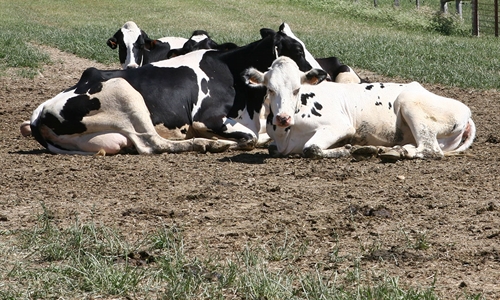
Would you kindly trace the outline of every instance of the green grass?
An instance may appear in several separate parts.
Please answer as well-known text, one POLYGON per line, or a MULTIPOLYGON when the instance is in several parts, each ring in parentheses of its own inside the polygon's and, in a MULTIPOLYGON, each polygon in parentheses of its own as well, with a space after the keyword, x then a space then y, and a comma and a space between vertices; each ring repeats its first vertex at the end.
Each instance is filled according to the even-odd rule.
POLYGON ((147 6, 137 1, 94 1, 84 0, 62 1, 56 0, 20 1, 0 0, 0 16, 2 23, 0 34, 0 73, 8 67, 19 67, 27 70, 27 74, 34 76, 37 69, 47 62, 48 56, 36 49, 36 44, 48 45, 87 58, 107 64, 117 61, 117 53, 106 46, 105 42, 125 21, 133 20, 152 37, 173 36, 189 36, 194 29, 206 29, 214 39, 221 42, 231 41, 243 45, 259 38, 258 30, 263 27, 277 28, 283 20, 289 23, 297 36, 304 40, 310 51, 317 57, 335 56, 355 68, 368 70, 384 75, 409 80, 470 88, 487 89, 500 87, 499 60, 497 54, 500 49, 499 39, 492 37, 475 38, 470 35, 470 5, 464 4, 464 21, 449 15, 437 18, 438 2, 424 1, 420 9, 415 8, 413 2, 401 1, 400 8, 395 8, 390 0, 379 0, 379 6, 375 8, 372 1, 328 0, 258 0, 247 2, 233 0, 219 1, 215 0, 149 1, 147 6))
POLYGON ((225 299, 229 298, 250 299, 438 299, 432 287, 417 289, 403 287, 395 277, 381 276, 370 285, 363 284, 370 274, 361 268, 357 259, 348 272, 325 272, 319 262, 309 270, 299 270, 293 267, 293 262, 301 259, 309 248, 297 238, 288 234, 281 240, 277 237, 271 242, 257 246, 247 245, 242 251, 222 260, 213 253, 203 257, 194 257, 187 254, 181 228, 163 226, 142 240, 129 243, 112 228, 100 226, 92 222, 83 224, 77 220, 68 228, 60 228, 54 224, 51 211, 42 204, 43 210, 36 226, 16 232, 4 232, 2 236, 9 236, 9 243, 0 245, 2 255, 0 271, 1 282, 9 283, 0 287, 0 299, 69 299, 121 297, 144 299, 225 299))

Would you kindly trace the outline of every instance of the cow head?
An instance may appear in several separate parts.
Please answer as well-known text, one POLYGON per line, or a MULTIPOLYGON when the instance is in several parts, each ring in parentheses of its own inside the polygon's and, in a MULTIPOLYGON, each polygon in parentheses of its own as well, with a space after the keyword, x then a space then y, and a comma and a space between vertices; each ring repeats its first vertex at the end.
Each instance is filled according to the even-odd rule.
POLYGON ((281 127, 288 127, 294 125, 295 122, 293 116, 299 111, 301 103, 300 94, 300 89, 303 84, 308 84, 315 85, 327 78, 327 73, 321 69, 313 69, 305 73, 299 70, 298 66, 293 60, 285 56, 283 56, 276 59, 268 71, 263 73, 253 68, 247 69, 243 75, 247 84, 252 87, 261 87, 263 86, 267 88, 267 98, 270 102, 270 108, 274 115, 272 124, 281 127))
POLYGON ((150 39, 145 32, 140 29, 134 22, 128 21, 110 38, 107 41, 107 45, 113 49, 119 48, 119 58, 122 65, 123 69, 132 68, 136 68, 142 65, 144 57, 146 51, 150 50, 155 45, 155 41, 150 39))
POLYGON ((260 34, 263 39, 270 36, 274 38, 274 43, 273 54, 275 58, 282 56, 287 56, 293 59, 297 64, 300 70, 307 71, 311 69, 318 64, 313 58, 311 61, 307 59, 306 54, 307 53, 311 54, 306 50, 304 45, 295 38, 287 35, 287 33, 282 30, 284 22, 280 27, 280 29, 277 33, 273 29, 263 28, 260 30, 260 34))
POLYGON ((194 51, 202 49, 212 49, 219 50, 223 51, 232 49, 237 48, 237 45, 233 43, 225 43, 220 45, 211 39, 207 32, 203 30, 195 30, 187 42, 183 46, 183 48, 179 49, 171 49, 167 56, 169 58, 185 54, 194 51))

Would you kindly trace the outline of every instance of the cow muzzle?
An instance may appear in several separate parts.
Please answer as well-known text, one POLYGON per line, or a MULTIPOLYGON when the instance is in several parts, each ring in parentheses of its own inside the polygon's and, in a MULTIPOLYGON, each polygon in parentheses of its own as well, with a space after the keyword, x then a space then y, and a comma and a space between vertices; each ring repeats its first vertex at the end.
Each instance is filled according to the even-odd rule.
POLYGON ((292 121, 292 117, 286 114, 282 114, 280 115, 276 115, 275 120, 277 126, 282 127, 287 127, 291 125, 292 121))

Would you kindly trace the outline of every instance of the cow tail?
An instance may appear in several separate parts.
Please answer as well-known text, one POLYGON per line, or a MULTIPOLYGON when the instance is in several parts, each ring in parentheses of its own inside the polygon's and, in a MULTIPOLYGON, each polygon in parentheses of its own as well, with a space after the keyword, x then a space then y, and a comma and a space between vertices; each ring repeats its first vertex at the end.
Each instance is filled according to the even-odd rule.
POLYGON ((462 144, 456 149, 447 153, 444 154, 446 155, 453 155, 464 151, 468 149, 472 144, 475 138, 476 134, 476 127, 472 119, 473 118, 469 118, 468 123, 464 132, 463 137, 464 139, 462 144))

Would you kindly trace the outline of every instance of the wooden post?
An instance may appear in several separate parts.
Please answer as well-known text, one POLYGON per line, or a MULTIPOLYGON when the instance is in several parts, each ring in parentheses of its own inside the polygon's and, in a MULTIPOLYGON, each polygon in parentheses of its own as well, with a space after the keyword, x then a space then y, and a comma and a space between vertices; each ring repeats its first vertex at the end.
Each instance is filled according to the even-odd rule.
POLYGON ((494 3, 494 17, 495 33, 495 37, 498 37, 499 35, 499 22, 498 17, 499 19, 498 12, 498 0, 495 0, 494 3))
POLYGON ((475 36, 479 36, 479 26, 478 7, 478 0, 472 0, 472 34, 475 36))
POLYGON ((420 0, 416 0, 416 8, 419 9, 420 5, 420 0))

